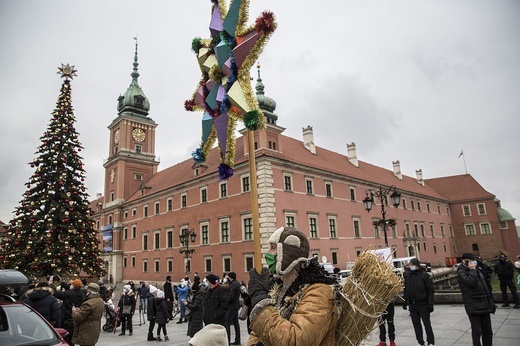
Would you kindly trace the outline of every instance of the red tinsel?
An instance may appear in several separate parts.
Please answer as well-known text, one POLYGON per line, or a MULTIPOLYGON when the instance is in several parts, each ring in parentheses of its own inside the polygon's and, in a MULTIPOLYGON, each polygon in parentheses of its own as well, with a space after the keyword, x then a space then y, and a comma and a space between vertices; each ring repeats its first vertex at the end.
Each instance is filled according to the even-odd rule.
POLYGON ((273 12, 269 11, 265 11, 256 19, 255 24, 255 28, 257 32, 261 32, 265 35, 269 35, 275 31, 276 27, 275 16, 273 12))
POLYGON ((192 100, 186 100, 184 104, 186 112, 187 111, 193 111, 194 103, 194 101, 192 100))

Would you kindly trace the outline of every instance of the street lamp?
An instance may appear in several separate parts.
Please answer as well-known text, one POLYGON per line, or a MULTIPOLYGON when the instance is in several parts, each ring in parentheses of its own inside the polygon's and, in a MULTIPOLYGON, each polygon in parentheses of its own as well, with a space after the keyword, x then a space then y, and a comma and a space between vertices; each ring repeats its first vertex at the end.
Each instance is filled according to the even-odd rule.
POLYGON ((189 262, 190 255, 194 253, 196 249, 190 249, 189 247, 190 239, 192 243, 194 243, 197 235, 195 233, 193 228, 190 230, 186 229, 182 229, 180 234, 179 235, 180 242, 181 246, 185 246, 186 248, 185 249, 181 248, 180 251, 181 254, 184 254, 185 258, 185 269, 186 274, 190 272, 188 264, 189 262))
POLYGON ((395 226, 395 219, 386 220, 385 202, 387 202, 387 197, 390 193, 390 196, 393 206, 397 208, 400 204, 401 194, 396 190, 396 186, 392 185, 385 191, 380 185, 379 190, 373 191, 375 190, 370 189, 366 191, 366 197, 363 201, 364 207, 367 212, 371 210, 374 203, 374 196, 380 201, 381 205, 381 209, 382 219, 374 223, 375 227, 381 225, 384 233, 385 243, 385 247, 388 247, 387 230, 387 225, 395 226))

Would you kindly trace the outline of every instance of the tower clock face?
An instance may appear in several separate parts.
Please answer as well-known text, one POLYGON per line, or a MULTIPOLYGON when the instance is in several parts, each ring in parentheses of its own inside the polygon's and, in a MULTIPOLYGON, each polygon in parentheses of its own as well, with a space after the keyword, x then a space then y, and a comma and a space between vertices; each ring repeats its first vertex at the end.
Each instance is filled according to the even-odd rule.
POLYGON ((144 141, 145 137, 145 132, 141 129, 135 128, 132 133, 132 137, 137 141, 140 142, 144 141))
POLYGON ((120 131, 121 130, 117 129, 114 134, 114 143, 117 144, 119 143, 120 137, 120 131))

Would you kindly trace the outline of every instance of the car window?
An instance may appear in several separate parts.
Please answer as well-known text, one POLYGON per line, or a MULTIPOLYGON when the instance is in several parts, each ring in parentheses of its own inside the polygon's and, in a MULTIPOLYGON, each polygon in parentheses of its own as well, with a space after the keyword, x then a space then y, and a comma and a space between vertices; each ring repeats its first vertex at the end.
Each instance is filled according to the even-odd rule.
POLYGON ((4 305, 0 306, 0 345, 50 345, 58 343, 59 341, 54 331, 43 318, 27 307, 21 304, 19 305, 4 305))

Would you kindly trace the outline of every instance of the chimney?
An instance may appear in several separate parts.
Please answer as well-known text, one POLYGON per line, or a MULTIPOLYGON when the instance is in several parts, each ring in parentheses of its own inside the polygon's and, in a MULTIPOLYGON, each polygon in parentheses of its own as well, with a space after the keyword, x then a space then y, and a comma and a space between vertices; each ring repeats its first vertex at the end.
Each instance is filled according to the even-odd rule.
POLYGON ((353 141, 351 144, 347 144, 347 153, 348 161, 354 165, 355 167, 359 167, 358 159, 357 158, 356 145, 353 141))
POLYGON ((392 161, 393 166, 394 174, 398 179, 402 180, 402 176, 400 164, 399 160, 395 161, 392 161))
POLYGON ((420 185, 424 186, 424 182, 423 177, 422 169, 418 169, 420 170, 416 170, 416 177, 417 181, 420 185))
POLYGON ((308 150, 313 154, 316 154, 316 150, 314 142, 313 133, 313 129, 310 125, 306 128, 302 128, 303 137, 303 141, 304 147, 308 150))

